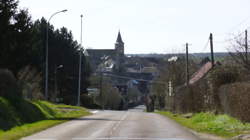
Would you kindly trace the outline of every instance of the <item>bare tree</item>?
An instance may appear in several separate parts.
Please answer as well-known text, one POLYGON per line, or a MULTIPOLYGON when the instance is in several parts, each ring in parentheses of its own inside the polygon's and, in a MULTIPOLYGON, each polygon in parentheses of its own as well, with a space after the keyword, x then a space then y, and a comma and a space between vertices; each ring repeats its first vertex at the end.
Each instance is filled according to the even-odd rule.
POLYGON ((232 39, 231 40, 231 44, 228 49, 229 51, 229 53, 233 60, 239 65, 248 70, 250 70, 250 65, 248 57, 249 54, 247 53, 248 51, 248 47, 246 45, 246 38, 241 36, 241 34, 240 34, 236 36, 232 39))

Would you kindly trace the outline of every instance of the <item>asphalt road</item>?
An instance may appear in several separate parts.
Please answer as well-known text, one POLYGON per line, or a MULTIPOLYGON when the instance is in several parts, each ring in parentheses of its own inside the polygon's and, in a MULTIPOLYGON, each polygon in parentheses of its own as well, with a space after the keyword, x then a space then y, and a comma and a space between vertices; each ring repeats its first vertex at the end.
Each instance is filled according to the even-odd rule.
POLYGON ((109 110, 101 111, 93 111, 93 115, 81 118, 64 123, 33 135, 22 139, 23 140, 198 140, 198 138, 181 126, 173 121, 169 119, 154 113, 149 113, 143 112, 145 106, 138 106, 137 108, 126 111, 107 111, 109 110))

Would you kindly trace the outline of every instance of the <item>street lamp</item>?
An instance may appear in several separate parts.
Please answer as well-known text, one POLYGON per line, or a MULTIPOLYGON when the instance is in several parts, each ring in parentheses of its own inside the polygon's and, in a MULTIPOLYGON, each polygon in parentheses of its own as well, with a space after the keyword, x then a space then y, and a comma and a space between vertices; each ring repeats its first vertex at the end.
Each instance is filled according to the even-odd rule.
POLYGON ((66 9, 64 10, 63 10, 56 12, 53 14, 52 14, 47 23, 46 38, 46 58, 45 62, 46 60, 45 65, 45 97, 48 101, 48 41, 49 37, 48 35, 49 27, 49 23, 52 17, 59 13, 65 12, 68 10, 66 9))
POLYGON ((55 88, 54 91, 55 89, 54 93, 55 97, 55 101, 58 101, 56 100, 57 96, 57 70, 63 68, 63 65, 58 65, 60 66, 55 66, 54 77, 55 75, 54 81, 55 79, 54 83, 55 81, 54 85, 55 83, 54 88, 55 88))

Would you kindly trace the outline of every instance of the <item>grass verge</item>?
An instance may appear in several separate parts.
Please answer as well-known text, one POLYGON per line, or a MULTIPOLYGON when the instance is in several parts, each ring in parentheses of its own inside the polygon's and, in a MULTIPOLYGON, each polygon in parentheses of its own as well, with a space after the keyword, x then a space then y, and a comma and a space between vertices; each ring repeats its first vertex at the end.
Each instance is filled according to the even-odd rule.
POLYGON ((212 134, 226 138, 228 138, 242 134, 249 133, 250 131, 250 123, 243 123, 240 121, 227 115, 216 115, 212 113, 198 113, 189 118, 185 118, 184 116, 179 114, 175 114, 168 112, 158 111, 157 113, 172 119, 184 126, 194 130, 198 132, 200 132, 212 134))
MULTIPOLYGON (((28 102, 33 106, 32 108, 36 110, 37 113, 33 113, 35 114, 41 119, 31 122, 29 122, 21 118, 25 115, 24 114, 20 114, 20 110, 17 114, 17 110, 10 104, 12 103, 7 103, 8 101, 2 98, 0 101, 3 100, 5 101, 0 103, 6 103, 5 106, 0 106, 0 109, 4 107, 9 109, 11 109, 9 115, 11 114, 15 114, 14 119, 12 118, 14 117, 8 117, 12 120, 11 127, 7 129, 1 129, 0 127, 0 140, 16 140, 21 138, 22 137, 30 135, 53 126, 67 121, 76 118, 83 116, 89 115, 90 113, 85 109, 81 107, 72 106, 66 105, 57 105, 44 101, 35 101, 31 102, 27 101, 21 101, 24 102, 28 102), (17 120, 19 121, 14 121, 16 125, 13 125, 13 120, 17 120)), ((2 120, 6 120, 6 126, 9 125, 7 118, 3 116, 0 116, 0 122, 2 118, 2 120)))

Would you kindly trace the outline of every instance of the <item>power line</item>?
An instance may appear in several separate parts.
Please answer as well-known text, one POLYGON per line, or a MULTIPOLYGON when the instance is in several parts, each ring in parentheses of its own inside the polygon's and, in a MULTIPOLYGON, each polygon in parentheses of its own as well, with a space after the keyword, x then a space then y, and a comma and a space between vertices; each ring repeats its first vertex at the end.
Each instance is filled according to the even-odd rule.
POLYGON ((248 17, 240 22, 240 23, 236 25, 229 29, 229 32, 233 31, 234 29, 240 26, 244 23, 248 21, 250 18, 250 16, 248 17))
MULTIPOLYGON (((238 34, 238 35, 231 34, 231 36, 234 36, 232 38, 224 40, 225 41, 214 41, 214 43, 219 43, 220 44, 227 43, 231 41, 237 40, 239 38, 244 34, 245 34, 245 30, 239 33, 238 34)), ((250 27, 250 26, 247 28, 248 30, 250 27)))
POLYGON ((237 33, 239 34, 235 36, 234 34, 234 38, 238 38, 239 37, 244 33, 245 33, 245 31, 241 31, 243 32, 237 33))
POLYGON ((208 38, 206 43, 203 48, 201 52, 204 52, 206 50, 209 43, 209 38, 208 38))
MULTIPOLYGON (((229 32, 224 33, 224 35, 230 35, 230 34, 234 36, 233 38, 236 39, 242 35, 244 32, 245 34, 245 31, 241 32, 237 35, 236 36, 233 34, 232 33, 233 30, 242 25, 242 24, 247 22, 250 18, 250 16, 248 17, 240 22, 238 22, 240 23, 236 25, 231 27, 228 31, 229 32)), ((225 43, 229 41, 232 41, 234 39, 228 39, 230 40, 222 41, 216 41, 216 43, 225 43)), ((250 29, 250 25, 249 27, 248 25, 246 29, 250 29)), ((218 36, 218 34, 215 35, 218 36)))

